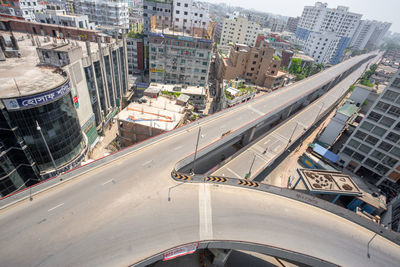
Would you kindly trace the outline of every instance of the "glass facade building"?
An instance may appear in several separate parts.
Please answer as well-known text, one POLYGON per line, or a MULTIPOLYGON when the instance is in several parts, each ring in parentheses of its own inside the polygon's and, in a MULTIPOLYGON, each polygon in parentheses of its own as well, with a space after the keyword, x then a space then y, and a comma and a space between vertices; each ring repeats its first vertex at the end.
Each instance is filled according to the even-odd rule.
POLYGON ((7 117, 5 121, 9 124, 11 128, 15 127, 19 128, 17 138, 21 138, 29 149, 30 156, 36 164, 42 174, 53 171, 54 167, 45 143, 46 141, 58 169, 63 169, 65 165, 68 165, 84 152, 86 146, 85 139, 82 133, 78 117, 73 101, 71 93, 71 84, 68 78, 62 85, 40 94, 26 96, 18 98, 4 100, 5 102, 7 117), (43 139, 40 132, 37 128, 37 123, 40 125, 45 141, 43 139), (14 107, 9 103, 17 103, 14 107))

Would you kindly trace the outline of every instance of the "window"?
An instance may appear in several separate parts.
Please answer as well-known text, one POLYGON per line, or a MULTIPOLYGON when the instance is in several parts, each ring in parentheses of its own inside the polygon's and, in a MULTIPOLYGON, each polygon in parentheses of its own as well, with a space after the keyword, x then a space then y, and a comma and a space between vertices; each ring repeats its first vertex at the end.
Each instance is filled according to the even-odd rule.
POLYGON ((187 13, 185 10, 184 15, 188 15, 188 11, 187 13))
POLYGON ((395 80, 394 78, 393 84, 392 82, 391 87, 399 88, 400 90, 400 78, 396 78, 395 80))
POLYGON ((380 124, 384 125, 385 126, 390 128, 395 122, 395 120, 387 117, 383 117, 380 122, 380 124))
POLYGON ((372 168, 374 168, 378 163, 375 161, 371 159, 367 158, 365 162, 364 161, 365 165, 366 165, 372 168))
POLYGON ((156 52, 156 50, 153 46, 151 49, 152 52, 156 52))
POLYGON ((372 131, 372 133, 376 134, 378 136, 383 136, 386 132, 386 130, 380 127, 376 126, 372 131))
POLYGON ((344 147, 343 153, 349 156, 353 156, 351 155, 355 152, 351 149, 346 147, 345 149, 344 147))
POLYGON ((353 139, 351 139, 348 144, 350 146, 357 149, 360 145, 361 143, 353 139))
POLYGON ((201 17, 203 17, 203 14, 198 15, 201 17))
POLYGON ((176 10, 176 14, 180 14, 180 11, 178 10, 176 10))
POLYGON ((366 130, 369 131, 373 128, 374 125, 368 122, 364 121, 360 127, 361 128, 366 130))
POLYGON ((383 116, 377 113, 372 111, 368 116, 367 118, 373 121, 378 122, 381 118, 383 116))
POLYGON ((399 95, 400 94, 390 90, 387 90, 382 97, 384 99, 390 100, 390 101, 394 102, 399 95))
POLYGON ((203 61, 202 65, 205 66, 207 66, 207 62, 205 61, 203 61))
POLYGON ((397 143, 400 138, 400 135, 397 134, 393 132, 390 132, 386 137, 386 139, 394 143, 397 143))
POLYGON ((355 137, 361 140, 365 140, 364 139, 367 135, 368 134, 361 132, 363 131, 357 131, 354 136, 355 137))
POLYGON ((147 9, 147 6, 143 6, 143 9, 147 9))
POLYGON ((188 7, 188 4, 186 3, 185 2, 184 7, 188 7))
POLYGON ((247 73, 246 75, 250 77, 252 76, 252 73, 247 73))
POLYGON ((360 151, 366 153, 364 154, 368 154, 371 150, 371 147, 367 146, 368 145, 361 144, 361 146, 359 148, 360 151))
POLYGON ((159 47, 158 52, 163 52, 163 48, 160 48, 159 47))
POLYGON ((366 157, 362 155, 356 152, 355 152, 353 156, 354 159, 360 162, 366 157))
POLYGON ((383 175, 388 171, 389 171, 389 168, 386 167, 380 164, 379 163, 375 169, 375 170, 379 171, 377 172, 383 175))
POLYGON ((393 147, 393 148, 389 153, 395 156, 400 157, 400 149, 396 147, 393 147))
POLYGON ((386 165, 392 167, 396 166, 394 165, 399 161, 395 159, 394 159, 389 156, 386 156, 386 158, 385 156, 381 162, 386 165))
POLYGON ((374 150, 371 154, 371 156, 375 158, 376 159, 381 160, 385 155, 385 154, 377 150, 374 150))
POLYGON ((181 3, 177 2, 177 6, 181 6, 181 3))
POLYGON ((397 117, 400 116, 400 108, 394 107, 396 106, 391 106, 388 112, 388 113, 397 117))
POLYGON ((255 65, 256 63, 256 61, 253 61, 252 64, 255 65))
POLYGON ((199 53, 199 57, 204 57, 204 54, 203 53, 199 53))
POLYGON ((390 106, 390 105, 380 101, 376 104, 375 108, 381 111, 386 112, 386 111, 390 106))
POLYGON ((385 151, 389 151, 392 147, 392 145, 390 145, 390 144, 383 141, 382 141, 378 147, 383 150, 385 151))
POLYGON ((374 145, 379 141, 379 139, 372 136, 369 136, 364 140, 368 143, 374 145))

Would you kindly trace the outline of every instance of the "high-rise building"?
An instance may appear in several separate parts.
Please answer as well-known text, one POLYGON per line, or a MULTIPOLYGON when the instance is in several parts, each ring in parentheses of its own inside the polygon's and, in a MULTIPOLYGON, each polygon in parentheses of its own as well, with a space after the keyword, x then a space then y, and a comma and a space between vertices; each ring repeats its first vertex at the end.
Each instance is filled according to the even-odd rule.
POLYGON ((143 0, 143 32, 146 34, 152 31, 151 27, 164 28, 170 28, 172 25, 172 11, 173 9, 172 0, 161 0, 157 1, 147 0, 143 0))
POLYGON ((293 33, 296 31, 297 25, 300 19, 300 17, 289 17, 286 25, 286 30, 293 33))
POLYGON ((199 2, 191 0, 174 0, 173 3, 173 14, 172 19, 173 29, 179 31, 191 34, 194 31, 202 30, 207 31, 209 20, 208 7, 205 5, 199 2))
POLYGON ((397 73, 390 83, 379 96, 360 123, 343 146, 340 152, 341 163, 349 170, 354 172, 360 176, 368 179, 384 189, 400 192, 400 72, 397 73))
POLYGON ((129 29, 129 19, 128 4, 127 0, 76 0, 76 11, 75 13, 87 15, 90 21, 95 23, 97 25, 127 30, 129 29))
POLYGON ((386 34, 390 27, 391 23, 367 20, 361 20, 351 40, 349 45, 352 49, 356 49, 360 50, 367 49, 372 50, 378 47, 382 43, 384 35, 386 34))
POLYGON ((149 52, 150 62, 149 70, 150 74, 149 76, 150 82, 164 83, 169 84, 182 84, 200 86, 207 86, 212 50, 212 41, 210 37, 204 36, 183 36, 182 33, 164 31, 164 33, 157 30, 149 34, 149 52))
POLYGON ((306 53, 314 58, 317 63, 329 64, 335 64, 339 63, 345 49, 349 45, 351 37, 352 37, 360 20, 362 15, 350 12, 348 7, 343 6, 339 6, 336 8, 328 8, 326 3, 317 2, 314 6, 305 6, 302 14, 299 20, 296 31, 296 37, 299 44, 303 46, 306 53))
POLYGON ((11 0, 9 1, 0 1, 0 17, 4 17, 17 19, 21 19, 29 21, 35 21, 35 13, 43 11, 45 7, 40 1, 36 0, 11 0))
POLYGON ((225 19, 223 25, 220 42, 221 45, 225 45, 229 43, 237 44, 244 44, 252 47, 255 45, 258 34, 261 28, 258 23, 254 22, 248 21, 248 19, 244 17, 240 17, 233 19, 225 19))

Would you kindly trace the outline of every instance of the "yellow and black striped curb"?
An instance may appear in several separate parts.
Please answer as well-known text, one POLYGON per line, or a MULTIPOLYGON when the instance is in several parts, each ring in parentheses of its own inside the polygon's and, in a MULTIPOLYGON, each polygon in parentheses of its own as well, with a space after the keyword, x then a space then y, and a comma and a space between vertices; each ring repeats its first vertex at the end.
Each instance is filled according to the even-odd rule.
POLYGON ((185 175, 180 174, 174 171, 173 173, 172 171, 172 175, 176 178, 182 180, 188 181, 191 180, 191 176, 185 175))
POLYGON ((239 180, 238 183, 240 185, 248 186, 253 187, 259 187, 260 185, 259 183, 251 181, 243 180, 239 180))
POLYGON ((228 181, 228 178, 215 176, 208 176, 207 178, 206 176, 206 181, 217 182, 223 182, 223 183, 228 181))

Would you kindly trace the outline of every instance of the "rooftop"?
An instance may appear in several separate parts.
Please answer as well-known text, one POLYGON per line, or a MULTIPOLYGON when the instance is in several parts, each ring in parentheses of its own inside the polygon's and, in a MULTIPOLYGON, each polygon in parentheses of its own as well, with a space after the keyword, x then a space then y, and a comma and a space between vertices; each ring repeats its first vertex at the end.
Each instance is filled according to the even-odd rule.
POLYGON ((152 90, 156 88, 162 90, 160 91, 176 92, 189 95, 206 95, 206 92, 204 87, 198 86, 192 86, 177 84, 167 84, 155 83, 151 83, 148 89, 152 90))
MULTIPOLYGON (((32 45, 31 40, 26 38, 26 34, 14 33, 14 35, 18 41, 19 49, 21 56, 20 58, 8 58, 4 61, 0 61, 0 81, 1 87, 0 94, 0 98, 10 98, 25 95, 32 95, 52 89, 65 81, 66 77, 55 72, 56 68, 44 66, 38 66, 39 60, 36 51, 36 47, 32 45)), ((7 41, 10 36, 9 32, 0 31, 0 33, 7 41)))
POLYGON ((337 113, 340 113, 347 116, 347 117, 351 117, 354 113, 356 113, 359 108, 356 105, 349 103, 346 102, 344 105, 337 110, 337 113))
POLYGON ((119 120, 132 123, 138 124, 149 127, 169 131, 175 128, 178 124, 184 115, 184 107, 176 105, 175 102, 169 99, 161 96, 157 98, 148 98, 147 103, 143 104, 135 103, 131 103, 117 115, 119 120))

